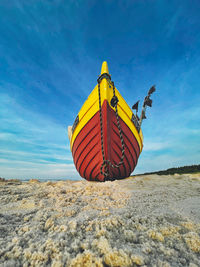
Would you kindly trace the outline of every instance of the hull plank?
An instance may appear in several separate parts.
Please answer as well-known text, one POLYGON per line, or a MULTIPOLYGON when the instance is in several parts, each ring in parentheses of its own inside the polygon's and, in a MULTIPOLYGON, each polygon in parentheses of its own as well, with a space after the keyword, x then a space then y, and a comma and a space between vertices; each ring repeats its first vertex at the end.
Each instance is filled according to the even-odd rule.
POLYGON ((100 124, 99 119, 99 112, 97 112, 84 127, 80 132, 76 138, 72 149, 72 153, 75 165, 77 170, 83 178, 85 178, 88 180, 94 180, 98 179, 103 182, 104 178, 100 173, 100 167, 103 161, 102 157, 101 148, 100 124))

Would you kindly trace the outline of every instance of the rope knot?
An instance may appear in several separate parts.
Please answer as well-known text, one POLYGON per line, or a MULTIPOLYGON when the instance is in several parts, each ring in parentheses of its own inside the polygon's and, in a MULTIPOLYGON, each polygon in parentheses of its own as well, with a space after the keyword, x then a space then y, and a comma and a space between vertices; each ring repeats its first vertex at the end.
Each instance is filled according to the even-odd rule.
POLYGON ((117 97, 118 96, 113 96, 110 103, 113 108, 116 107, 116 106, 119 101, 117 97))

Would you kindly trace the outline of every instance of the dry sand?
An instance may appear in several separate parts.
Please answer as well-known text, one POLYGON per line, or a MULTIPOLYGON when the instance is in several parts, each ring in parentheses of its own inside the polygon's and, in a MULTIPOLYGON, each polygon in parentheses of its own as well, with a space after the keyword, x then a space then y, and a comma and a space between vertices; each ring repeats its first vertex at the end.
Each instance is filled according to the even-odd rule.
POLYGON ((119 181, 100 183, 95 183, 84 181, 39 182, 35 180, 28 182, 6 181, 0 183, 0 266, 75 266, 161 266, 165 267, 172 266, 200 266, 200 175, 183 175, 163 176, 151 175, 134 177, 119 181))

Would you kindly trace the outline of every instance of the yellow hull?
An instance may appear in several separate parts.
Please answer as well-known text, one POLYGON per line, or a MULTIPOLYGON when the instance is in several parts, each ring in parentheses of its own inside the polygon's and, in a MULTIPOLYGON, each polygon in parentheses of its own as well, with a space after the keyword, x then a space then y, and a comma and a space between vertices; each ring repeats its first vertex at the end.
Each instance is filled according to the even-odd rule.
MULTIPOLYGON (((70 134, 70 143, 71 151, 76 138, 80 132, 83 128, 99 110, 99 103, 98 86, 97 84, 83 105, 77 116, 78 118, 75 129, 70 134)), ((140 149, 140 153, 142 152, 143 144, 143 137, 141 129, 140 128, 139 134, 132 120, 135 116, 130 108, 124 99, 116 88, 115 89, 115 93, 119 101, 117 105, 119 118, 120 117, 122 119, 129 128, 135 137, 139 145, 140 149)), ((106 99, 112 109, 115 110, 110 103, 113 96, 113 85, 105 78, 104 77, 100 83, 101 107, 106 99)), ((108 73, 108 69, 107 64, 105 61, 102 66, 101 74, 108 73)))

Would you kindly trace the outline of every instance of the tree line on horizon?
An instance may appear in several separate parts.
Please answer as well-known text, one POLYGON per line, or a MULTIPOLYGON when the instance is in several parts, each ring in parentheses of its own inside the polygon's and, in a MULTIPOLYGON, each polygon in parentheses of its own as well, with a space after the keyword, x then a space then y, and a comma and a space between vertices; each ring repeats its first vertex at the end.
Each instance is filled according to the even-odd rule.
POLYGON ((195 165, 187 166, 178 167, 170 168, 166 170, 157 171, 153 172, 148 172, 141 174, 137 174, 140 175, 152 174, 165 175, 171 175, 176 173, 178 174, 195 173, 200 172, 200 163, 199 165, 195 165))

